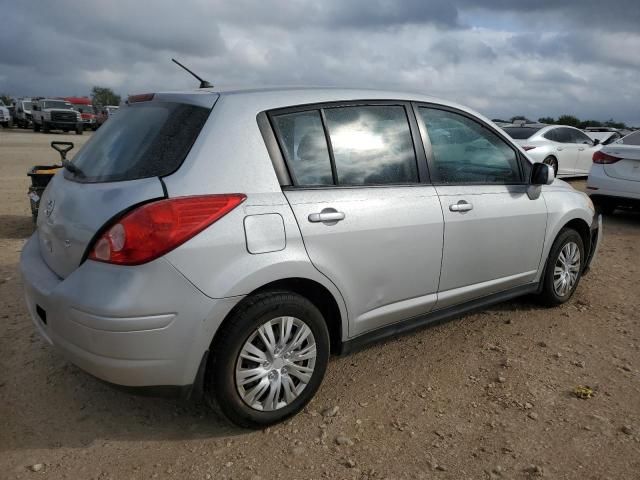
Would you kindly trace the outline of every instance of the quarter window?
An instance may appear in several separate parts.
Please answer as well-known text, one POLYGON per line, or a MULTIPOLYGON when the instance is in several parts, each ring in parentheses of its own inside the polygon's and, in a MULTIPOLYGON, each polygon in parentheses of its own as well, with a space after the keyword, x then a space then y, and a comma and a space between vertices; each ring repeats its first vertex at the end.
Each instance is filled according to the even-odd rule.
POLYGON ((338 185, 396 184, 417 183, 418 179, 416 158, 406 112, 404 106, 358 106, 331 108, 324 111, 334 157, 338 185))
POLYGON ((279 115, 273 118, 287 162, 295 184, 300 186, 333 185, 333 180, 329 153, 319 111, 315 110, 296 113, 279 115))
POLYGON ((520 167, 516 151, 497 135, 480 124, 460 114, 444 110, 421 107, 417 110, 426 127, 433 153, 431 174, 437 182, 448 184, 508 184, 521 182, 520 167))

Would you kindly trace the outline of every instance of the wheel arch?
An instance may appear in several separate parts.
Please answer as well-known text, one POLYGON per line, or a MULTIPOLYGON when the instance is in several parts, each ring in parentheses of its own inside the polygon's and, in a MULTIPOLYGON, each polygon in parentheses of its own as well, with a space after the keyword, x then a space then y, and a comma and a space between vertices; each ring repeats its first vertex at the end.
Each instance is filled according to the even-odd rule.
POLYGON ((330 290, 318 281, 302 277, 291 277, 274 280, 254 289, 235 305, 222 321, 211 341, 211 345, 214 345, 225 322, 252 297, 257 294, 272 291, 288 291, 297 293, 310 301, 321 311, 329 332, 331 353, 341 353, 346 319, 341 310, 338 300, 330 290))

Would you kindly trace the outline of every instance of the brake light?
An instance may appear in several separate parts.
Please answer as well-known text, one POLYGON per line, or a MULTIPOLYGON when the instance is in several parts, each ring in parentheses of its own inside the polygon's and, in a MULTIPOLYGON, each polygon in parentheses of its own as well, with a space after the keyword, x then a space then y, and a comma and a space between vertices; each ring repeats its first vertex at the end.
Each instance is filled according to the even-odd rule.
POLYGON ((523 146, 522 148, 526 151, 528 151, 536 148, 536 146, 523 146))
POLYGON ((617 162, 622 159, 622 158, 607 154, 599 150, 594 153, 592 159, 594 164, 612 164, 617 162))
POLYGON ((242 194, 224 194, 182 197, 156 201, 143 205, 126 214, 107 229, 97 240, 90 251, 89 259, 119 265, 137 265, 151 261, 174 249, 196 235, 231 211, 247 198, 242 194))
POLYGON ((135 103, 149 101, 153 100, 155 94, 153 93, 146 93, 142 94, 130 95, 128 98, 128 104, 135 103))

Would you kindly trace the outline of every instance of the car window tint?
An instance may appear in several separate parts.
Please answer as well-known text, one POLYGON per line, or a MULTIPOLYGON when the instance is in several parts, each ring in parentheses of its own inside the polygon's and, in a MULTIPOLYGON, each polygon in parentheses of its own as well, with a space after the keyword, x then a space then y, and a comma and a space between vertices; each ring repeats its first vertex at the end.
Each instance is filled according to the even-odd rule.
POLYGON ((403 106, 357 106, 324 109, 330 141, 334 157, 338 184, 349 185, 418 183, 418 178, 416 158, 406 112, 403 106))
POLYGON ((619 142, 620 143, 630 145, 640 145, 640 131, 639 131, 632 133, 622 138, 619 142))
POLYGON ((558 131, 558 129, 551 129, 543 135, 544 137, 545 138, 552 141, 556 141, 556 142, 560 141, 557 133, 558 131))
MULTIPOLYGON (((133 104, 124 107, 121 113, 98 130, 74 157, 73 163, 82 171, 82 175, 75 175, 73 180, 85 182, 114 182, 169 175, 181 166, 209 116, 210 109, 180 103, 152 101, 133 104)), ((65 176, 73 175, 69 171, 65 171, 65 176)))
POLYGON ((295 185, 305 186, 322 185, 333 185, 333 179, 329 154, 319 110, 315 110, 296 113, 279 115, 273 118, 283 150, 295 185))
POLYGON ((587 143, 588 144, 592 144, 592 140, 587 135, 582 132, 578 130, 573 130, 572 128, 573 139, 574 137, 574 143, 583 144, 587 143))
POLYGON ((462 115, 444 110, 420 107, 419 113, 426 126, 433 153, 432 163, 436 170, 431 172, 438 182, 449 184, 459 184, 476 183, 499 184, 517 183, 522 181, 516 151, 497 135, 480 124, 462 115))
POLYGON ((541 129, 538 127, 504 127, 503 129, 511 138, 519 140, 523 140, 528 139, 538 132, 541 129))

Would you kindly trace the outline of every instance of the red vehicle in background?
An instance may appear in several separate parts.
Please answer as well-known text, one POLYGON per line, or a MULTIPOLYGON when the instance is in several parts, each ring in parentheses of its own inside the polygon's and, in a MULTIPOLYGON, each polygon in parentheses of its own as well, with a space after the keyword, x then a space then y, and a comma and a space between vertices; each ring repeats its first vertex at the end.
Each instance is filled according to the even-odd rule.
POLYGON ((72 104, 74 108, 80 112, 83 124, 84 129, 86 130, 90 128, 95 131, 97 128, 97 121, 94 107, 93 107, 91 99, 87 97, 64 97, 64 100, 72 104))

